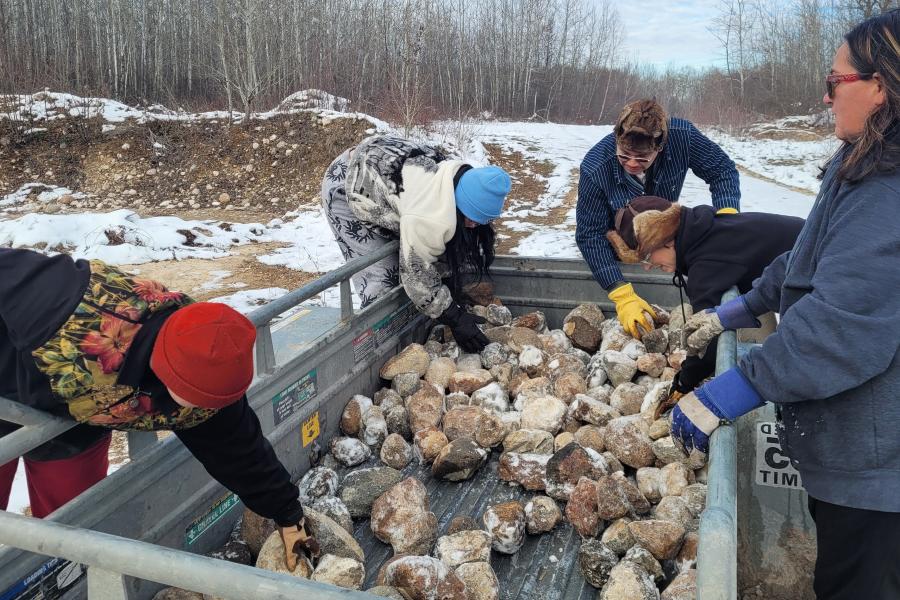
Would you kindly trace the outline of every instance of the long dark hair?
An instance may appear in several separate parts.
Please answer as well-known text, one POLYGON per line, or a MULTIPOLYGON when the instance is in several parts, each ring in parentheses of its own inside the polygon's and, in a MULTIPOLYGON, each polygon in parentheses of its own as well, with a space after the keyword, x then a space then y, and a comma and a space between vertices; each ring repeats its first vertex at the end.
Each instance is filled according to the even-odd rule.
POLYGON ((473 228, 465 227, 465 216, 457 209, 457 225, 453 236, 445 248, 445 257, 451 272, 450 289, 453 296, 457 301, 461 300, 463 285, 466 278, 470 277, 480 282, 485 276, 489 276, 489 269, 494 259, 494 247, 496 234, 491 224, 480 224, 473 228))
POLYGON ((877 73, 885 92, 885 102, 867 118, 861 137, 854 142, 843 160, 838 175, 849 182, 856 182, 876 172, 892 171, 900 166, 900 9, 895 9, 863 21, 845 35, 851 64, 859 73, 877 73))

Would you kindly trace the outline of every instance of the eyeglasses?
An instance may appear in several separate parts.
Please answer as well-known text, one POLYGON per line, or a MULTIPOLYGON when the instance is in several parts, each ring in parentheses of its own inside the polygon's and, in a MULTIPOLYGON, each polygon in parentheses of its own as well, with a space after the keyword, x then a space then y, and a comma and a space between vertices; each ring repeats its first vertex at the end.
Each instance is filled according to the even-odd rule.
POLYGON ((616 157, 622 162, 634 161, 642 165, 647 165, 653 162, 656 156, 654 154, 651 158, 635 157, 623 154, 617 153, 616 157))
POLYGON ((848 74, 830 74, 825 77, 826 93, 829 98, 833 98, 835 88, 839 83, 846 82, 851 82, 863 80, 868 80, 873 77, 874 73, 852 73, 848 74))

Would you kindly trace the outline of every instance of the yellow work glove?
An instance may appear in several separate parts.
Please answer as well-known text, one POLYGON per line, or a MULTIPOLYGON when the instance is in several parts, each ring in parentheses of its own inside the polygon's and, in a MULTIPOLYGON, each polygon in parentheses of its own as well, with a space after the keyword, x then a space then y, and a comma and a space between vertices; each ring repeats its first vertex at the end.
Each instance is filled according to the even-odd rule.
POLYGON ((726 207, 718 210, 716 212, 717 215, 728 214, 738 214, 738 210, 732 207, 726 207))
POLYGON ((644 313, 648 313, 652 319, 656 319, 656 314, 647 302, 635 293, 631 284, 625 284, 609 292, 609 297, 615 304, 618 318, 623 327, 631 336, 639 340, 641 335, 653 329, 653 324, 644 313))

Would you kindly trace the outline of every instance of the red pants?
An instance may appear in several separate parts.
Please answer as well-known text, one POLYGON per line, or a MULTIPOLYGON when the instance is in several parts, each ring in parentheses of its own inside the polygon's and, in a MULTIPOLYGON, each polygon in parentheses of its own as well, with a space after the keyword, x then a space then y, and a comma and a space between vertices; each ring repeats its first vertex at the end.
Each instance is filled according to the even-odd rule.
MULTIPOLYGON (((25 459, 25 469, 32 515, 39 518, 45 517, 70 500, 105 477, 109 467, 108 452, 112 435, 108 435, 79 454, 71 458, 49 461, 36 461, 25 459)), ((8 504, 18 463, 17 459, 0 466, 0 510, 5 510, 8 504)))

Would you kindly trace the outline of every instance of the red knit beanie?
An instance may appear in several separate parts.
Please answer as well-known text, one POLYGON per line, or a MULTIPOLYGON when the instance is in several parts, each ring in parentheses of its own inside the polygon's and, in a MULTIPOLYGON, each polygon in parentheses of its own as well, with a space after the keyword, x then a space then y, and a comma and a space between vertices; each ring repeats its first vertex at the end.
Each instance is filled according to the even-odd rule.
POLYGON ((188 305, 176 311, 165 322, 156 339, 150 361, 151 368, 164 385, 177 395, 193 405, 204 408, 222 408, 240 399, 249 387, 253 377, 253 348, 257 330, 246 317, 225 304, 201 302, 188 305))

